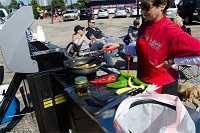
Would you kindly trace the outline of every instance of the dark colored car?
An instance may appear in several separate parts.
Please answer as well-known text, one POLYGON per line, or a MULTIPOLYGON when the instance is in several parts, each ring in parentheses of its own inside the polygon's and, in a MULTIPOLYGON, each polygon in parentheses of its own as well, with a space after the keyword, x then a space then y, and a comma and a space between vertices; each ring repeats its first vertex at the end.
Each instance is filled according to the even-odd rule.
POLYGON ((181 0, 179 4, 178 5, 178 14, 184 19, 184 23, 187 24, 192 23, 193 20, 198 21, 200 21, 200 0, 181 0))
POLYGON ((81 9, 80 12, 79 16, 80 20, 87 20, 89 18, 93 17, 92 11, 89 9, 81 9))

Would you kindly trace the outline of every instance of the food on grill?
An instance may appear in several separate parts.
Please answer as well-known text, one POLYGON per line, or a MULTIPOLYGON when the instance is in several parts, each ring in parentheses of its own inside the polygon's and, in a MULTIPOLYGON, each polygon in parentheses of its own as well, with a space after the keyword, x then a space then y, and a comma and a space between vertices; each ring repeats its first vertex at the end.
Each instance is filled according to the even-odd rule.
POLYGON ((81 69, 85 69, 92 68, 98 66, 95 64, 86 64, 82 65, 74 66, 74 68, 81 69))
POLYGON ((101 76, 100 76, 94 80, 90 81, 90 83, 95 84, 103 84, 101 85, 111 83, 116 81, 117 80, 117 76, 114 74, 109 74, 101 76))
POLYGON ((127 79, 123 76, 120 76, 118 79, 118 81, 111 83, 107 84, 106 87, 110 89, 118 89, 122 88, 127 87, 128 83, 127 79))

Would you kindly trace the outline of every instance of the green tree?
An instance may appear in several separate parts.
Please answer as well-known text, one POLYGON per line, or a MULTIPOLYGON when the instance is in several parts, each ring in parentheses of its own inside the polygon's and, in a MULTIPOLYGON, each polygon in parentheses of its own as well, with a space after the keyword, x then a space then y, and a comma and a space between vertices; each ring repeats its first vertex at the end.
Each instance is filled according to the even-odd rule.
POLYGON ((39 17, 39 14, 38 9, 39 5, 37 1, 38 0, 32 0, 31 3, 33 11, 34 17, 36 19, 40 18, 39 17))
POLYGON ((0 8, 5 8, 2 4, 0 1, 0 8))
POLYGON ((60 9, 64 10, 65 9, 65 5, 64 0, 52 0, 52 4, 51 2, 52 7, 54 10, 59 8, 60 9))
POLYGON ((18 8, 18 4, 16 0, 11 0, 11 2, 8 7, 10 9, 17 9, 18 8))
POLYGON ((80 9, 89 7, 88 6, 88 0, 78 0, 76 6, 80 9))

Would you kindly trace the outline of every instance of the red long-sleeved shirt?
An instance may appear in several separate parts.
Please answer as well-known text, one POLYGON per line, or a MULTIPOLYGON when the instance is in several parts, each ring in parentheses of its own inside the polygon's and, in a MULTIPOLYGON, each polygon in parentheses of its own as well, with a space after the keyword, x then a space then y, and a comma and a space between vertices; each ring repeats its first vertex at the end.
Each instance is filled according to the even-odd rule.
POLYGON ((169 84, 176 81, 178 76, 176 72, 176 71, 171 68, 168 68, 165 66, 158 68, 155 67, 159 65, 165 61, 177 57, 191 56, 196 55, 200 55, 200 42, 199 40, 194 38, 180 29, 176 24, 166 17, 163 17, 162 19, 156 22, 147 22, 142 25, 139 31, 139 32, 136 49, 137 50, 138 62, 138 78, 148 83, 155 84, 161 86, 159 90, 157 90, 158 94, 162 92, 162 86, 169 84))

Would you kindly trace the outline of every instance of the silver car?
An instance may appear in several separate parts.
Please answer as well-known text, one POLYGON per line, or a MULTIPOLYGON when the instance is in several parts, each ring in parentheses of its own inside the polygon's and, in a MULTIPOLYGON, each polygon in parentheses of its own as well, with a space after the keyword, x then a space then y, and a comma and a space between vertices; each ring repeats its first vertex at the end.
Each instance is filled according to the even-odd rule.
POLYGON ((79 16, 79 14, 77 10, 67 10, 63 12, 63 21, 72 20, 77 20, 79 16))
POLYGON ((115 13, 115 17, 127 17, 127 12, 126 8, 122 7, 120 7, 116 9, 115 13))
POLYGON ((139 7, 139 11, 137 8, 138 7, 133 7, 135 8, 132 8, 130 13, 130 17, 139 16, 137 15, 141 16, 141 9, 139 7), (136 11, 138 10, 139 12, 136 11))
POLYGON ((109 18, 109 13, 107 9, 99 9, 98 13, 97 17, 98 15, 98 18, 109 18))

